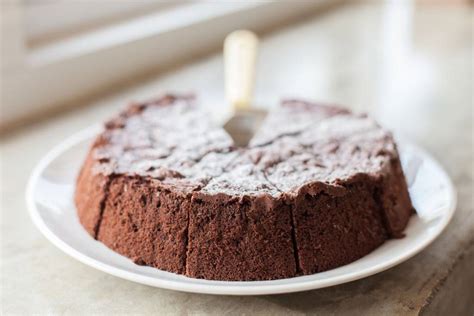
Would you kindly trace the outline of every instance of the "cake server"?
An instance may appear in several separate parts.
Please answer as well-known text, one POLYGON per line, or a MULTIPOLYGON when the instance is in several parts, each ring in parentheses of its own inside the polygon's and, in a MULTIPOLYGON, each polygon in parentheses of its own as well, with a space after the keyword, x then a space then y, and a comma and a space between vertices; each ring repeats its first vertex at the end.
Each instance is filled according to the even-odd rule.
POLYGON ((227 36, 224 43, 225 92, 227 100, 231 105, 233 109, 233 114, 228 121, 224 124, 224 128, 234 141, 237 146, 246 147, 262 123, 267 113, 267 111, 253 107, 252 102, 252 97, 255 79, 255 71, 258 43, 258 38, 253 32, 246 30, 239 30, 231 33, 227 36))

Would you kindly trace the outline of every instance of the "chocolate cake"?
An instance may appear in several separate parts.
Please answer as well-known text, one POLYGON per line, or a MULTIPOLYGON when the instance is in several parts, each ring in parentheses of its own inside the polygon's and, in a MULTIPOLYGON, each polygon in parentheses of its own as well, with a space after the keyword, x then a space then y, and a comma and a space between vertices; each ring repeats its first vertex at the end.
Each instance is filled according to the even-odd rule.
POLYGON ((215 280, 271 280, 315 273, 345 265, 366 255, 390 238, 401 237, 413 210, 395 143, 391 134, 365 115, 356 115, 342 108, 315 104, 298 100, 285 101, 267 116, 265 123, 246 148, 237 148, 223 129, 212 124, 205 112, 196 105, 192 97, 169 95, 146 103, 134 104, 105 124, 105 129, 95 140, 78 177, 75 200, 80 221, 90 235, 113 250, 132 259, 136 263, 196 278, 215 280))

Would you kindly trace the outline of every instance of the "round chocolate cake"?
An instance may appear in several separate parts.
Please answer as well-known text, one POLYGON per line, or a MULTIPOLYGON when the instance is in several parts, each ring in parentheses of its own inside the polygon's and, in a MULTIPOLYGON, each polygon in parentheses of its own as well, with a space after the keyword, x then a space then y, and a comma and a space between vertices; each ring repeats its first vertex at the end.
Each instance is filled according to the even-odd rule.
POLYGON ((184 96, 165 96, 151 102, 130 105, 126 110, 105 124, 105 129, 94 142, 78 178, 75 199, 80 221, 90 235, 113 250, 132 259, 137 264, 146 265, 195 278, 218 280, 272 280, 316 273, 344 265, 363 257, 390 238, 401 237, 413 210, 395 143, 391 134, 365 115, 355 115, 340 107, 318 105, 298 100, 285 101, 268 115, 262 127, 246 148, 237 148, 223 129, 211 123, 208 115, 197 106, 193 98, 184 96))

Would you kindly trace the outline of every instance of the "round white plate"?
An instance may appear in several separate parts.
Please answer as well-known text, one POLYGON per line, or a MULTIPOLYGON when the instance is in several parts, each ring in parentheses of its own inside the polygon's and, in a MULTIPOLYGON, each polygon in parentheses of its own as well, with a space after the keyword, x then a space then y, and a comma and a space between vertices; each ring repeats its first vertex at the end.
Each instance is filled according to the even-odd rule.
POLYGON ((26 197, 31 217, 38 228, 52 243, 71 256, 84 263, 100 270, 125 279, 157 287, 189 292, 234 295, 252 295, 286 293, 327 287, 363 278, 393 267, 418 253, 435 239, 444 229, 453 215, 456 204, 455 190, 448 176, 441 166, 425 152, 416 146, 400 142, 400 149, 403 165, 409 184, 410 194, 418 213, 412 217, 402 239, 390 240, 368 255, 350 264, 328 271, 312 275, 269 281, 233 282, 194 279, 148 267, 136 265, 130 260, 112 251, 89 236, 79 223, 73 201, 73 193, 76 176, 85 156, 92 138, 100 131, 100 127, 92 127, 71 137, 56 147, 45 156, 34 170, 29 182, 26 197))

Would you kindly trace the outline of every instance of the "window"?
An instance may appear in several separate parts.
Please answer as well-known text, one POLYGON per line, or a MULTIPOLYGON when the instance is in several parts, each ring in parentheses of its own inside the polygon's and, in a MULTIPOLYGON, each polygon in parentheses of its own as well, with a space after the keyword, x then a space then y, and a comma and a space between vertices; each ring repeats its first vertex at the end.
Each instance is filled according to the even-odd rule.
POLYGON ((144 14, 151 11, 157 11, 167 9, 170 7, 179 5, 179 2, 159 2, 151 0, 117 1, 105 1, 97 2, 92 5, 90 1, 53 0, 25 0, 24 7, 24 28, 25 36, 29 44, 33 46, 56 39, 69 36, 82 32, 86 32, 102 26, 108 25, 144 14))

